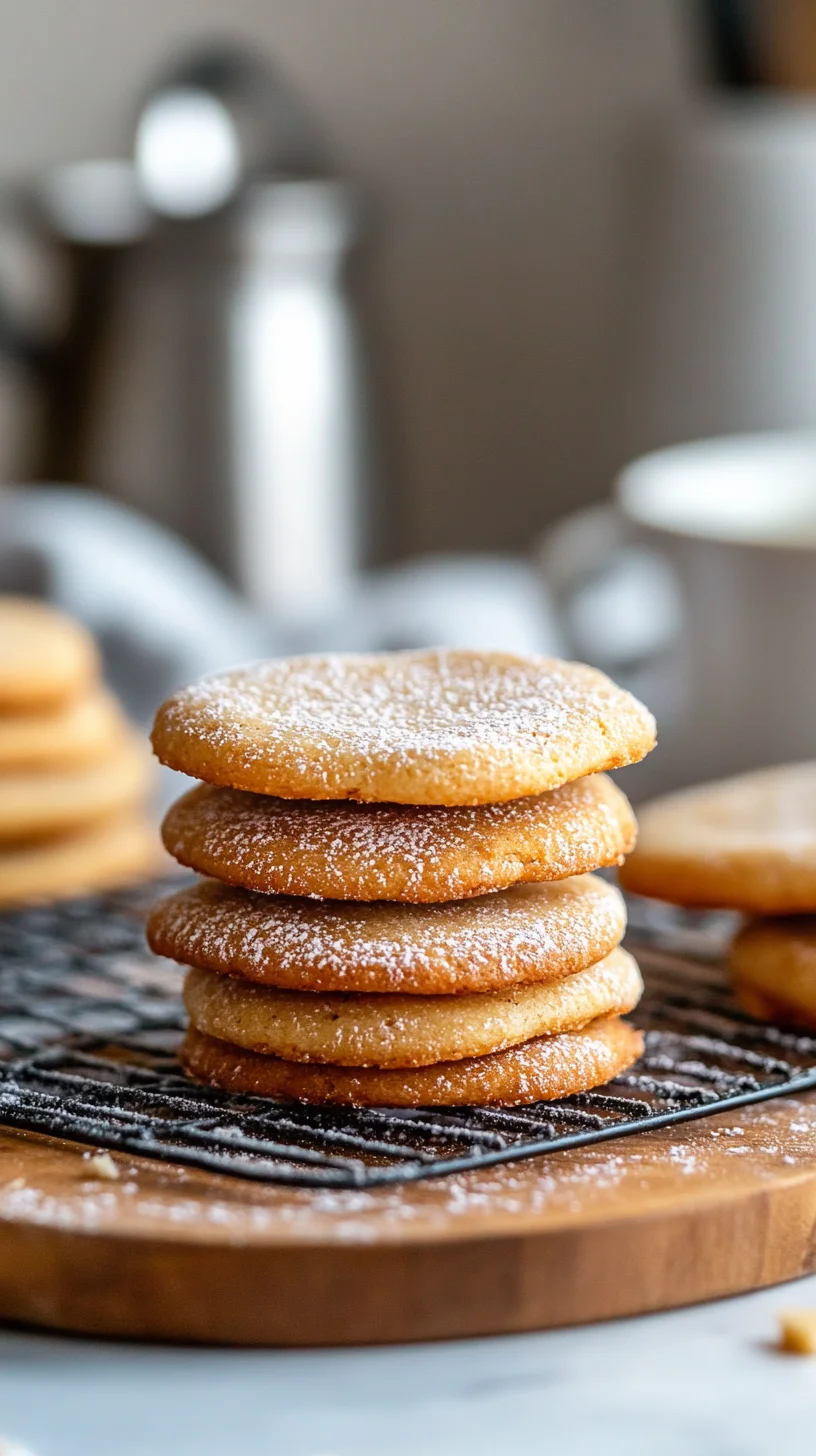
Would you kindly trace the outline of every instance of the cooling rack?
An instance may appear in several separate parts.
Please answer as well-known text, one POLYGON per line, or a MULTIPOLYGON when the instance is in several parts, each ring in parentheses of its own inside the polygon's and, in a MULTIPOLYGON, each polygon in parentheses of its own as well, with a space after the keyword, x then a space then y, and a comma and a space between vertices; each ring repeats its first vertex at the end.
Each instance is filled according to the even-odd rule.
POLYGON ((0 915, 0 1123, 105 1148, 270 1183, 340 1189, 406 1182, 597 1142, 685 1121, 816 1086, 816 1039, 758 1024, 740 1012, 728 993, 719 958, 733 923, 729 916, 688 914, 641 901, 630 904, 629 946, 641 963, 647 991, 634 1019, 646 1032, 646 1052, 636 1068, 601 1090, 520 1108, 426 1110, 306 1108, 199 1087, 184 1078, 174 1056, 184 1027, 179 969, 150 955, 143 938, 147 908, 168 886, 156 885, 0 915))

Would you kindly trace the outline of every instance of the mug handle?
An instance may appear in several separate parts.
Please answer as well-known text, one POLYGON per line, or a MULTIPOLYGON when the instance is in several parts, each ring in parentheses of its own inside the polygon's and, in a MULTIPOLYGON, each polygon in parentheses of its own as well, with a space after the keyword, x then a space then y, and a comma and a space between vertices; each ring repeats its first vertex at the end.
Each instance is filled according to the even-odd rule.
POLYGON ((660 553, 635 541, 624 517, 613 504, 601 504, 571 514, 553 525, 538 542, 537 558, 552 599, 561 634, 569 654, 603 668, 629 686, 667 654, 678 639, 682 619, 681 596, 673 568, 660 553))

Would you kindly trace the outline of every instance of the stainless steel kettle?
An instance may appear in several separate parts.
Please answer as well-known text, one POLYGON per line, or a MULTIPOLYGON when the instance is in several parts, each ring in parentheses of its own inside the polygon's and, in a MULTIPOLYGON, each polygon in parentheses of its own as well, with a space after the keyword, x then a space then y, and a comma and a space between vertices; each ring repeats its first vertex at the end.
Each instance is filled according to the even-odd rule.
POLYGON ((142 104, 132 160, 77 163, 62 167, 5 203, 0 230, 0 346, 26 369, 37 390, 36 420, 15 478, 76 482, 104 489, 186 536, 235 582, 252 603, 295 627, 327 618, 346 596, 357 568, 366 563, 373 480, 372 419, 359 317, 350 291, 348 266, 360 231, 360 206, 353 188, 332 172, 302 110, 276 78, 240 53, 216 52, 193 57, 161 80, 142 104), (26 308, 19 264, 48 284, 26 308))

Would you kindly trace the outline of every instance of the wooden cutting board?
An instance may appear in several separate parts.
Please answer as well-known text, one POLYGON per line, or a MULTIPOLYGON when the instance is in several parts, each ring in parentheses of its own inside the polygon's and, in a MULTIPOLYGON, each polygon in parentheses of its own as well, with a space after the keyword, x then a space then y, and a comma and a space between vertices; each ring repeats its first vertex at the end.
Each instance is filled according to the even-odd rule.
POLYGON ((53 1328, 127 1337, 260 1345, 345 1344, 413 1340, 538 1329, 678 1306, 792 1279, 816 1268, 816 1094, 809 1093, 610 1143, 401 1188, 329 1193, 271 1188, 187 1169, 116 1157, 118 1181, 95 1180, 82 1147, 11 1131, 0 1132, 0 1318, 53 1328))

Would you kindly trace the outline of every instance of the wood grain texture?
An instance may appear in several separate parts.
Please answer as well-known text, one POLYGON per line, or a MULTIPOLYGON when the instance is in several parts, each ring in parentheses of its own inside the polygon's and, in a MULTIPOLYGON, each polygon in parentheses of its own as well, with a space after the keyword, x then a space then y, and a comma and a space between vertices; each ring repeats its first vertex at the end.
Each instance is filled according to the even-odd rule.
POLYGON ((0 1133, 0 1318, 65 1330, 141 1338, 258 1345, 344 1344, 426 1339, 537 1329, 677 1306, 792 1279, 816 1268, 816 1093, 588 1149, 395 1189, 324 1194, 274 1188, 116 1156, 119 1181, 95 1181, 78 1146, 8 1131, 0 1133))

